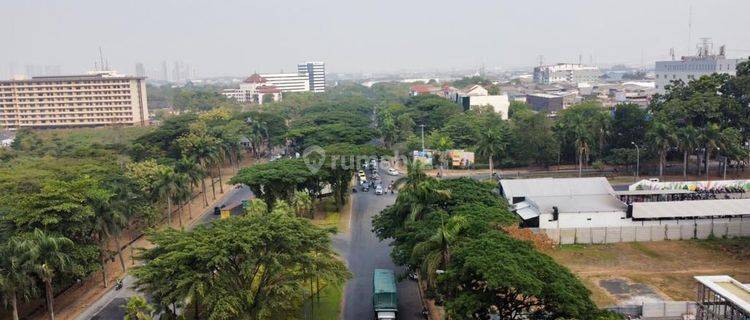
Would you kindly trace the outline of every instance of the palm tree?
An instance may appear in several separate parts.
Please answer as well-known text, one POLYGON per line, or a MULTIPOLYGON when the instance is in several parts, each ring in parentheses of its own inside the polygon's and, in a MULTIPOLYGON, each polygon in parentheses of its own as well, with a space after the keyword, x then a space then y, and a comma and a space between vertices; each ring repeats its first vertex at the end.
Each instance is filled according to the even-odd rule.
POLYGON ((666 161, 666 155, 669 149, 677 139, 673 127, 664 122, 655 119, 651 124, 650 130, 646 133, 646 139, 653 148, 657 150, 659 158, 659 176, 663 178, 663 168, 666 161))
POLYGON ((298 215, 302 216, 306 213, 309 215, 312 211, 312 198, 309 193, 302 191, 295 191, 291 199, 291 203, 298 215))
POLYGON ((421 242, 414 246, 412 256, 415 257, 421 257, 422 261, 421 270, 422 275, 426 277, 428 286, 434 287, 436 280, 437 270, 441 267, 444 271, 450 260, 450 254, 451 246, 456 240, 459 234, 466 225, 468 221, 464 216, 451 216, 449 220, 446 224, 441 220, 441 225, 431 237, 426 240, 421 242))
POLYGON ((573 129, 575 138, 574 141, 576 148, 578 158, 579 166, 579 177, 583 176, 582 175, 582 170, 584 159, 587 159, 590 151, 590 144, 591 138, 589 132, 583 123, 577 123, 573 129))
POLYGON ((686 178, 687 177, 688 163, 689 154, 697 147, 698 143, 699 135, 699 131, 695 127, 691 126, 687 126, 682 128, 678 130, 677 135, 678 139, 679 147, 683 152, 683 177, 686 178))
POLYGON ((125 271, 125 264, 118 236, 122 230, 122 227, 127 224, 127 219, 121 211, 114 209, 111 202, 114 195, 103 189, 93 189, 88 196, 91 206, 95 213, 94 226, 93 231, 100 245, 100 256, 102 268, 103 282, 105 287, 108 287, 108 279, 106 271, 106 262, 108 254, 107 245, 111 238, 115 238, 119 258, 122 270, 125 271))
MULTIPOLYGON (((183 202, 183 206, 181 206, 180 212, 178 215, 178 219, 181 230, 183 228, 183 224, 182 215, 184 208, 184 203, 189 199, 190 195, 189 179, 186 174, 178 173, 174 173, 174 184, 175 188, 171 194, 172 200, 179 205, 183 202)), ((191 212, 190 214, 192 219, 191 212)))
POLYGON ((481 133, 477 145, 476 150, 477 154, 483 157, 487 157, 489 161, 489 165, 491 176, 494 176, 494 164, 493 159, 502 155, 505 151, 508 145, 506 138, 500 130, 495 128, 492 128, 481 133))
POLYGON ((406 163, 406 167, 407 171, 405 175, 397 179, 394 183, 394 189, 403 185, 407 189, 415 189, 418 184, 428 179, 428 177, 424 171, 424 164, 419 161, 412 161, 406 163))
POLYGON ((440 134, 434 146, 437 153, 439 157, 440 164, 439 171, 440 169, 440 174, 442 177, 444 173, 443 171, 445 162, 447 164, 447 151, 452 147, 453 143, 447 136, 440 134))
POLYGON ((194 187, 197 186, 201 182, 203 182, 203 190, 204 205, 208 207, 208 203, 206 193, 205 183, 204 179, 206 175, 205 171, 199 163, 193 158, 185 157, 184 156, 177 162, 175 167, 176 171, 186 175, 190 184, 190 198, 194 192, 194 187))
POLYGON ((265 201, 256 198, 249 201, 247 207, 243 208, 245 209, 245 213, 251 215, 259 215, 268 213, 268 209, 266 204, 265 201))
POLYGON ((53 280, 57 274, 67 269, 70 265, 69 248, 73 246, 73 242, 69 238, 49 235, 39 229, 35 229, 24 242, 23 249, 27 251, 29 257, 26 261, 28 269, 36 275, 45 284, 45 289, 48 313, 49 320, 55 320, 54 311, 53 280))
POLYGON ((126 305, 126 314, 123 320, 153 320, 154 307, 147 303, 146 299, 141 296, 136 295, 131 297, 128 301, 126 305))
POLYGON ((24 250, 22 241, 17 238, 12 238, 0 248, 0 289, 5 305, 10 304, 12 311, 13 320, 19 320, 18 309, 18 302, 19 298, 27 301, 33 295, 34 291, 33 279, 29 275, 24 267, 25 261, 27 254, 24 250))
POLYGON ((154 189, 157 193, 159 198, 165 199, 167 203, 167 213, 170 224, 172 221, 172 200, 177 192, 179 188, 178 183, 178 176, 170 167, 159 172, 156 179, 154 189))
POLYGON ((718 124, 712 123, 705 127, 701 134, 701 140, 705 147, 706 151, 706 164, 705 170, 706 176, 706 180, 709 180, 709 169, 710 163, 709 163, 712 150, 717 149, 724 147, 723 142, 723 138, 721 130, 718 124))

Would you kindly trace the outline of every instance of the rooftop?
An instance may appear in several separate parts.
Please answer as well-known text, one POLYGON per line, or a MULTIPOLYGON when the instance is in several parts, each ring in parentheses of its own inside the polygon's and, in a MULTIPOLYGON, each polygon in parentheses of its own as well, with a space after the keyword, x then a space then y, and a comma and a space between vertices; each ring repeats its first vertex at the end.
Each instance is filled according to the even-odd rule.
POLYGON ((694 279, 729 301, 743 311, 750 312, 750 287, 741 283, 729 276, 725 275, 721 275, 717 276, 695 276, 694 279))
MULTIPOLYGON (((553 207, 557 207, 559 212, 575 213, 580 212, 602 212, 623 211, 627 210, 627 205, 617 199, 614 195, 614 191, 605 177, 596 177, 592 178, 548 178, 526 179, 504 179, 500 181, 505 197, 510 200, 523 196, 525 204, 516 204, 516 209, 520 210, 525 208, 534 209, 541 213, 549 213, 553 211, 553 207)), ((523 212, 518 212, 520 216, 523 212)))

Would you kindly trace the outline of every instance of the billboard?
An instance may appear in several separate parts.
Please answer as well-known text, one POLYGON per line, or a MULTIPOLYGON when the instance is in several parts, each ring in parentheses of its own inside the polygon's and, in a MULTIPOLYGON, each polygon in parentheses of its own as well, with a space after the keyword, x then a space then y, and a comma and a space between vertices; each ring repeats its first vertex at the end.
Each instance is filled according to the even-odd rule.
POLYGON ((432 167, 433 163, 433 155, 431 151, 427 150, 419 151, 415 150, 412 155, 413 157, 413 161, 417 162, 421 162, 425 167, 432 167))
POLYGON ((451 167, 462 167, 466 168, 474 165, 474 159, 475 157, 474 152, 470 152, 462 150, 448 150, 448 156, 451 160, 451 167))

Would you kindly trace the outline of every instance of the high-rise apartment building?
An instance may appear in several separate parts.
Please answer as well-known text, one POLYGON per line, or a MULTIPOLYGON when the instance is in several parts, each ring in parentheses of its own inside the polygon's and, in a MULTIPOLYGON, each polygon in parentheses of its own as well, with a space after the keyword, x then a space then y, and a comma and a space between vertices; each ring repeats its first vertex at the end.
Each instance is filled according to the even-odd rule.
POLYGON ((672 81, 682 80, 685 84, 704 75, 710 75, 715 73, 722 74, 736 75, 736 65, 745 60, 743 59, 726 59, 725 52, 723 45, 718 55, 711 52, 711 44, 707 42, 701 46, 697 55, 693 56, 683 56, 680 60, 660 61, 655 61, 655 76, 656 88, 658 93, 665 93, 665 86, 669 85, 672 81))
POLYGON ((305 74, 308 76, 310 91, 315 92, 325 92, 325 62, 307 62, 298 64, 298 74, 305 74))
POLYGON ((559 64, 535 67, 533 78, 534 82, 540 84, 548 84, 564 82, 575 84, 583 82, 591 83, 592 82, 596 82, 601 75, 601 73, 597 67, 593 66, 587 66, 580 64, 571 64, 561 63, 559 64))
POLYGON ((0 81, 0 129, 77 127, 98 126, 118 124, 131 125, 146 125, 148 120, 148 110, 145 78, 119 75, 111 71, 97 71, 82 75, 60 76, 42 76, 29 79, 0 81))

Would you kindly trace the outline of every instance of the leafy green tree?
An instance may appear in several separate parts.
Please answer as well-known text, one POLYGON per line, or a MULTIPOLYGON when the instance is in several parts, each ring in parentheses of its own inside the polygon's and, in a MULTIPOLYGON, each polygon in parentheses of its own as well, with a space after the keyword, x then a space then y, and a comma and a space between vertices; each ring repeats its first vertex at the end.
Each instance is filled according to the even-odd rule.
POLYGON ((302 216, 309 215, 312 219, 312 198, 309 193, 301 191, 295 191, 293 195, 290 203, 294 209, 297 215, 302 216))
POLYGON ((443 175, 443 171, 444 167, 448 162, 448 151, 452 148, 454 143, 450 137, 436 130, 431 132, 427 138, 427 146, 434 150, 440 164, 440 174, 443 175))
POLYGON ((172 204, 175 197, 179 192, 180 186, 180 174, 175 173, 173 169, 167 167, 158 172, 156 182, 155 180, 153 189, 157 193, 159 198, 163 199, 167 205, 167 215, 169 223, 173 222, 172 215, 173 211, 172 208, 172 204))
POLYGON ((631 142, 642 146, 648 127, 648 110, 634 104, 627 103, 625 104, 619 104, 615 106, 614 114, 612 120, 612 130, 615 134, 612 140, 611 148, 628 148, 632 147, 631 142))
POLYGON ((451 318, 464 319, 489 319, 493 316, 503 319, 554 319, 558 318, 593 319, 600 313, 590 299, 589 292, 573 274, 565 268, 557 264, 549 257, 536 251, 530 244, 512 238, 502 232, 492 231, 474 239, 469 239, 456 248, 445 276, 440 279, 449 289, 450 296, 455 297, 447 302, 446 308, 451 318))
POLYGON ((305 182, 312 174, 301 159, 285 159, 256 165, 241 169, 235 176, 231 178, 230 183, 247 185, 257 197, 264 200, 268 208, 272 208, 277 199, 287 200, 291 199, 295 190, 300 190, 302 186, 305 182))
POLYGON ((126 310, 125 320, 153 320, 154 307, 149 304, 144 297, 136 295, 129 298, 125 308, 126 310))
POLYGON ((511 122, 510 129, 510 135, 508 147, 508 155, 519 164, 532 164, 548 166, 556 161, 560 146, 554 133, 552 130, 554 122, 543 113, 523 112, 519 111, 514 116, 511 122))
POLYGON ((251 199, 248 203, 247 207, 244 208, 245 212, 245 214, 252 215, 261 215, 265 214, 269 212, 266 202, 260 199, 251 199))
MULTIPOLYGON (((214 179, 210 168, 216 163, 219 158, 220 150, 220 140, 202 133, 198 129, 197 133, 190 133, 177 139, 176 143, 181 151, 183 157, 194 158, 200 165, 203 171, 207 174, 211 181, 213 198, 215 199, 215 192, 214 179)), ((202 191, 204 196, 204 204, 208 207, 207 190, 204 178, 201 182, 202 191)))
POLYGON ((150 239, 156 247, 144 251, 139 257, 144 263, 133 271, 138 288, 151 296, 162 310, 173 304, 180 305, 186 302, 194 305, 195 318, 203 316, 210 319, 270 319, 272 314, 282 312, 291 313, 300 300, 307 294, 305 283, 316 277, 330 284, 343 282, 349 275, 343 262, 337 258, 330 246, 329 231, 314 227, 305 219, 295 217, 293 212, 274 212, 264 215, 248 215, 214 222, 211 226, 200 226, 189 232, 170 230, 152 234, 150 239))
POLYGON ((98 240, 100 248, 100 256, 102 269, 103 283, 105 287, 108 287, 108 279, 106 266, 109 255, 108 244, 111 239, 116 239, 118 255, 122 270, 125 271, 125 264, 120 244, 118 238, 122 229, 127 223, 127 219, 122 212, 118 211, 112 204, 113 194, 103 189, 93 189, 89 191, 88 198, 91 206, 95 214, 93 229, 93 234, 98 240))
POLYGON ((677 140, 676 141, 679 147, 683 152, 683 177, 687 179, 688 163, 688 159, 690 154, 696 149, 698 145, 698 141, 700 133, 695 127, 691 126, 687 126, 677 129, 676 136, 677 140))

